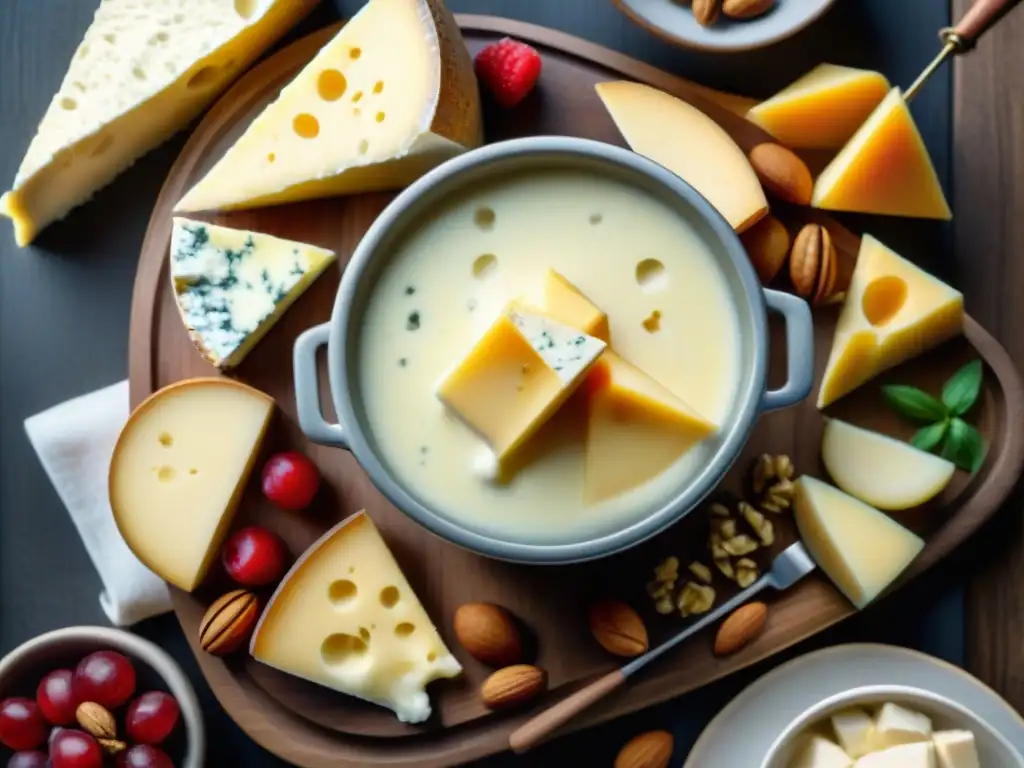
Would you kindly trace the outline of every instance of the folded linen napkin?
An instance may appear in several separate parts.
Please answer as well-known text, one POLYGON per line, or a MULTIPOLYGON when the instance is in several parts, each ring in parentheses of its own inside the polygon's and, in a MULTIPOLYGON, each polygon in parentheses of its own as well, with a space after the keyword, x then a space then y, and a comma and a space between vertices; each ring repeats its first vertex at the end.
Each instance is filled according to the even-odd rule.
POLYGON ((53 407, 26 420, 25 429, 43 467, 68 511, 103 584, 103 591, 99 597, 100 604, 114 626, 126 626, 172 609, 166 584, 138 560, 125 543, 116 526, 109 504, 107 482, 110 458, 119 433, 129 415, 129 397, 128 382, 124 381, 53 407))

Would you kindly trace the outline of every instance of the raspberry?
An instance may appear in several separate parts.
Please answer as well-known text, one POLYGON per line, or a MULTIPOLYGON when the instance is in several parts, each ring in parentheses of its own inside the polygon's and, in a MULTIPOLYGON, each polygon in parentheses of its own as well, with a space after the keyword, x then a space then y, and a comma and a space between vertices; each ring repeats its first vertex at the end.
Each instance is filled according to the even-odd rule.
POLYGON ((491 93, 497 103, 504 108, 511 108, 524 99, 534 87, 541 73, 542 63, 539 53, 528 44, 509 38, 504 38, 483 48, 475 57, 474 66, 477 77, 491 93))

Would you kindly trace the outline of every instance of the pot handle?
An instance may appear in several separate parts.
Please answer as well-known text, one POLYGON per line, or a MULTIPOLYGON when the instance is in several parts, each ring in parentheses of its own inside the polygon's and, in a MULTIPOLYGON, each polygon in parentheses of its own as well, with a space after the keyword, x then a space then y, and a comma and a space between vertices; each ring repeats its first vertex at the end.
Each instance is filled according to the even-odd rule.
POLYGON ((794 405, 808 396, 813 386, 814 370, 814 337, 812 317, 809 306, 804 300, 790 294, 765 288, 764 295, 768 309, 783 316, 786 326, 787 366, 787 381, 781 388, 764 392, 761 401, 761 412, 767 412, 794 405))
POLYGON ((325 323, 302 332, 295 343, 293 353, 293 368, 296 404, 300 427, 305 435, 315 442, 348 449, 348 440, 340 424, 330 424, 324 418, 321 406, 320 389, 317 365, 317 350, 328 343, 330 323, 325 323))

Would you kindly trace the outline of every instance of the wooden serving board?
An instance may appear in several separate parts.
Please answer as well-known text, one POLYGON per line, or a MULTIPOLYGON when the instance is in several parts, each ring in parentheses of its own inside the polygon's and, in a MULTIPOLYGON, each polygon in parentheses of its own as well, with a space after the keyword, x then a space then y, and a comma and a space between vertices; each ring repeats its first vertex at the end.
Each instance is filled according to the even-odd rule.
MULTIPOLYGON (((172 589, 175 610, 210 684, 225 709, 256 742, 301 766, 447 766, 503 750, 510 731, 539 709, 616 664, 592 640, 586 624, 586 606, 594 596, 621 596, 641 609, 655 643, 682 625, 680 619, 656 616, 642 588, 653 567, 665 554, 698 554, 703 515, 694 515, 654 540, 621 555, 596 563, 563 567, 523 567, 474 556, 431 535, 389 505, 348 453, 306 442, 296 423, 290 360, 293 342, 300 332, 329 318, 341 271, 325 274, 290 310, 233 375, 277 398, 281 414, 270 442, 275 450, 291 447, 307 452, 320 466, 328 486, 313 508, 299 515, 274 510, 253 486, 243 501, 238 524, 257 522, 280 533, 296 556, 327 528, 362 507, 370 511, 448 643, 465 667, 463 679, 433 684, 435 718, 421 726, 402 725, 387 711, 274 671, 244 655, 224 661, 201 652, 195 639, 206 606, 228 586, 225 576, 215 573, 194 595, 172 589), (489 671, 462 651, 450 630, 454 608, 470 600, 494 601, 517 613, 536 640, 536 662, 549 672, 551 692, 532 709, 511 714, 491 714, 481 705, 476 689, 489 671)), ((291 45, 244 76, 208 114, 182 152, 160 194, 143 244, 131 315, 130 378, 133 405, 169 382, 215 372, 194 351, 175 307, 167 271, 172 206, 336 30, 330 27, 291 45)), ((622 145, 622 139, 593 91, 593 84, 610 79, 637 79, 685 98, 719 122, 746 150, 768 137, 741 117, 743 99, 713 91, 563 33, 498 18, 461 15, 459 20, 472 51, 505 34, 529 41, 542 51, 545 69, 539 90, 513 111, 485 113, 488 141, 537 134, 575 135, 622 145)), ((973 416, 991 447, 987 461, 974 479, 960 472, 942 497, 925 509, 901 515, 902 521, 929 539, 927 547, 905 578, 918 575, 949 553, 996 510, 1020 474, 1024 453, 1024 424, 1024 390, 1008 354, 975 321, 967 319, 965 336, 881 378, 935 390, 962 363, 979 356, 987 363, 983 396, 973 416)), ((678 695, 763 659, 851 615, 851 605, 819 574, 773 600, 767 630, 754 644, 727 660, 712 656, 710 634, 692 640, 650 671, 573 722, 572 728, 581 728, 678 695)), ((212 221, 307 241, 337 250, 342 269, 366 228, 393 195, 373 194, 215 216, 212 221)), ((750 461, 762 452, 789 454, 800 472, 825 475, 817 457, 822 420, 811 397, 802 405, 762 417, 722 491, 741 492, 750 461)), ((831 413, 903 438, 913 430, 885 408, 875 383, 842 400, 831 413)), ((828 223, 847 272, 852 266, 860 239, 816 211, 776 207, 776 213, 794 227, 812 218, 828 223)), ((819 378, 829 350, 838 308, 815 312, 815 348, 819 378)), ((782 327, 772 327, 772 385, 785 375, 782 327)), ((787 516, 778 521, 778 549, 795 538, 787 516)))

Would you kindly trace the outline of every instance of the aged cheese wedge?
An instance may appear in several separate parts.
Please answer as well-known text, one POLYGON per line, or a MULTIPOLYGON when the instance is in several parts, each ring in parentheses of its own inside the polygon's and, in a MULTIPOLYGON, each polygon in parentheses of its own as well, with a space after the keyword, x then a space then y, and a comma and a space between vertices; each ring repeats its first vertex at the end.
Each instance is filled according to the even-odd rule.
POLYGON ((811 204, 820 209, 948 220, 952 215, 926 147, 899 89, 894 87, 867 120, 816 179, 811 204))
POLYGON ((938 768, 980 768, 980 762, 975 742, 974 734, 966 730, 947 730, 933 733, 933 740, 936 750, 938 768))
POLYGON ((875 717, 874 731, 871 739, 874 752, 903 744, 931 741, 932 736, 932 722, 926 715, 906 708, 892 702, 885 702, 875 717))
POLYGON ((881 512, 813 477, 803 476, 795 484, 795 517, 801 537, 811 555, 826 574, 857 608, 862 608, 872 601, 902 573, 924 547, 923 540, 881 512))
POLYGON ((585 498, 588 503, 598 503, 637 487, 659 475, 695 445, 717 431, 717 426, 703 417, 665 387, 609 349, 604 352, 587 379, 588 413, 585 465, 585 498))
POLYGON ((230 379, 199 378, 170 385, 147 398, 131 415, 115 445, 109 472, 109 497, 114 519, 125 542, 143 564, 173 585, 190 592, 201 583, 228 529, 263 440, 275 404, 270 396, 230 379))
POLYGON ((821 452, 824 465, 835 484, 851 495, 879 509, 888 510, 904 510, 924 503, 940 493, 949 483, 955 473, 955 465, 945 459, 920 450, 910 444, 830 418, 824 427, 821 452))
POLYGON ((457 677, 462 667, 451 654, 370 518, 362 511, 329 530, 298 560, 278 587, 258 623, 249 647, 253 658, 282 671, 393 710, 402 722, 423 722, 431 715, 431 705, 425 688, 433 679, 457 677))
POLYGON ((220 369, 235 367, 292 304, 335 258, 335 254, 328 250, 259 233, 208 224, 183 218, 174 218, 170 258, 170 273, 179 310, 193 342, 202 355, 220 369))
POLYGON ((963 326, 963 298, 961 294, 901 257, 869 235, 864 235, 845 303, 837 323, 832 348, 818 396, 818 408, 824 407, 860 386, 878 374, 922 353, 961 333, 963 326))
POLYGON ((747 117, 770 133, 783 144, 792 148, 825 149, 839 149, 852 137, 890 90, 888 80, 878 72, 825 63, 819 65, 770 98, 747 111, 747 117))
POLYGON ((907 744, 873 752, 859 759, 855 764, 855 768, 937 768, 935 747, 929 742, 918 742, 920 743, 907 744))
POLYGON ((873 750, 874 721, 867 712, 857 706, 834 713, 830 718, 831 723, 839 743, 845 753, 852 758, 857 759, 873 750))
POLYGON ((812 734, 806 740, 802 747, 797 751, 796 755, 789 763, 787 768, 852 768, 854 761, 835 743, 818 734, 812 734))
POLYGON ((760 183, 744 153, 724 130, 703 113, 680 99, 646 85, 634 82, 619 81, 596 84, 596 90, 619 130, 632 150, 660 164, 688 182, 714 206, 738 233, 750 227, 768 211, 768 204, 760 183))
POLYGON ((454 18, 440 0, 370 0, 251 124, 227 154, 178 202, 177 211, 258 207, 313 198, 403 187, 444 160, 482 143, 482 126, 477 85, 470 58, 454 18))
POLYGON ((543 306, 544 313, 561 323, 580 330, 589 335, 608 343, 609 339, 608 316, 601 310, 574 285, 553 269, 549 269, 546 275, 543 306))
POLYGON ((92 196, 137 159, 181 129, 208 106, 242 71, 316 5, 316 0, 210 0, 187 7, 178 0, 103 0, 20 166, 11 190, 0 199, 0 212, 14 220, 15 238, 20 247, 30 243, 40 230, 92 196))

